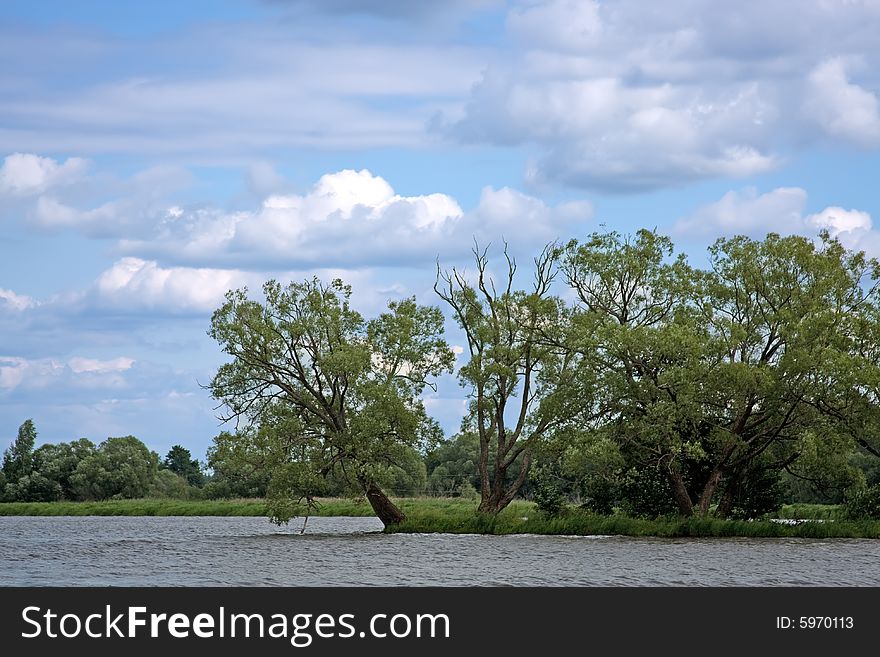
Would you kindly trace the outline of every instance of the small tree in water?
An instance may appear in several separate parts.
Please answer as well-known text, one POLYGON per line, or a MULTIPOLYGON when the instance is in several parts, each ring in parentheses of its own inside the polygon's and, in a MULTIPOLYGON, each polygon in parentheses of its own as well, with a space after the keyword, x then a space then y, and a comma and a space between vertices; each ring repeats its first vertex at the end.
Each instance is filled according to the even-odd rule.
POLYGON ((401 448, 420 445, 439 437, 439 427, 429 418, 419 397, 432 378, 451 369, 455 357, 442 337, 443 317, 437 308, 418 306, 413 298, 388 304, 388 312, 368 321, 350 307, 351 288, 338 279, 327 285, 316 278, 284 286, 272 280, 263 285, 265 304, 249 299, 245 289, 228 292, 225 304, 214 313, 209 333, 233 359, 219 369, 209 388, 228 411, 222 418, 241 420, 254 426, 271 417, 271 431, 265 432, 272 453, 267 461, 277 474, 270 488, 274 520, 287 521, 296 510, 282 499, 311 498, 321 477, 341 472, 360 488, 385 526, 403 521, 405 516, 384 493, 380 484, 384 470, 400 456, 401 448))

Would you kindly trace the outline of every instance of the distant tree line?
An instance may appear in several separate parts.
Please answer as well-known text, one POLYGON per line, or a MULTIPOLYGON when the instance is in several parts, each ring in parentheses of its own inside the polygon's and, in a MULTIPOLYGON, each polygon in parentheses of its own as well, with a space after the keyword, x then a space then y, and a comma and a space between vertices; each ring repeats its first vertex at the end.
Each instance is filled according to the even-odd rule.
POLYGON ((64 500, 81 501, 140 498, 148 496, 169 497, 188 497, 191 490, 204 485, 205 476, 198 461, 191 458, 189 451, 179 446, 174 446, 163 461, 134 436, 112 437, 96 445, 85 437, 68 443, 44 444, 35 448, 37 433, 33 420, 28 419, 19 428, 17 436, 4 454, 0 479, 0 497, 3 501, 44 502, 64 500))

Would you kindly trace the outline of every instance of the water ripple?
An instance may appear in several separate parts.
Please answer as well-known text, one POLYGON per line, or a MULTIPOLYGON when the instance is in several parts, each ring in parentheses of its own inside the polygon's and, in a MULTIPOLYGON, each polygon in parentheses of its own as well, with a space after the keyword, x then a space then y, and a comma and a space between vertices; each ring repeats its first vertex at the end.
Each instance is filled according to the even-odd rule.
POLYGON ((338 585, 401 586, 437 585, 446 586, 880 586, 880 541, 863 540, 759 539, 667 539, 606 536, 566 537, 527 535, 495 536, 436 534, 381 534, 381 524, 374 518, 311 518, 305 535, 297 523, 280 528, 261 518, 211 517, 0 517, 0 584, 74 586, 97 585, 130 586, 177 585, 202 586, 334 586, 338 585))

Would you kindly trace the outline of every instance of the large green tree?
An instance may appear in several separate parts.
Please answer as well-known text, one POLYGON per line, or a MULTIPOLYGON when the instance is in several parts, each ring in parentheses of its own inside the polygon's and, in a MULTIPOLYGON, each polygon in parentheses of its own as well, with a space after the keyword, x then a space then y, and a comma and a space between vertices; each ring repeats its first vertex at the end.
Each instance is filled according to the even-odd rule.
POLYGON ((174 445, 166 455, 161 464, 161 468, 169 470, 181 477, 191 486, 200 486, 204 484, 204 475, 199 461, 193 458, 191 452, 187 449, 180 445, 174 445))
POLYGON ((535 259, 533 286, 518 290, 515 284, 516 262, 505 250, 504 277, 497 282, 490 273, 487 250, 474 249, 476 269, 471 279, 461 270, 438 271, 434 290, 450 307, 466 338, 468 361, 457 374, 470 399, 469 411, 463 423, 463 430, 475 433, 479 440, 480 512, 496 514, 511 502, 526 481, 534 447, 570 422, 589 402, 590 393, 576 354, 568 346, 566 335, 568 318, 563 302, 551 293, 559 250, 551 244, 535 259))
POLYGON ((33 454, 37 432, 32 419, 28 419, 19 426, 16 438, 11 446, 5 450, 3 457, 2 470, 7 483, 13 483, 23 476, 30 475, 33 469, 33 454))
POLYGON ((72 485, 71 478, 78 465, 82 460, 95 453, 95 445, 87 439, 82 438, 69 443, 45 444, 36 449, 34 453, 34 470, 42 476, 58 485, 61 498, 66 499, 76 499, 76 494, 72 485))
POLYGON ((769 234, 764 241, 741 237, 718 240, 709 250, 709 269, 700 272, 689 267, 683 257, 672 258, 673 247, 669 239, 645 230, 630 238, 613 233, 595 234, 583 244, 570 243, 562 269, 579 300, 577 349, 591 358, 599 377, 605 430, 642 465, 651 465, 663 473, 681 514, 706 514, 717 501, 719 515, 727 515, 750 484, 772 472, 797 472, 799 459, 816 445, 843 440, 867 440, 854 430, 870 418, 877 381, 877 356, 871 341, 877 337, 877 263, 847 250, 825 234, 820 241, 769 234))
POLYGON ((145 496, 149 491, 156 478, 158 470, 158 454, 150 450, 138 439, 132 436, 108 438, 98 446, 97 450, 80 461, 70 478, 71 487, 79 499, 94 500, 113 498, 136 498, 145 496))
POLYGON ((226 409, 223 418, 266 427, 249 435, 262 441, 262 453, 270 455, 273 474, 269 495, 278 501, 272 517, 284 522, 295 510, 283 500, 313 496, 320 478, 341 472, 362 491, 385 526, 406 519, 381 488, 386 468, 397 465, 411 448, 437 440, 440 428, 427 416, 420 396, 433 377, 451 368, 454 357, 443 338, 443 316, 437 308, 418 306, 413 298, 390 303, 387 312, 367 321, 350 306, 351 288, 338 279, 326 285, 317 278, 284 286, 273 280, 263 286, 264 303, 249 298, 246 289, 228 292, 225 304, 214 313, 209 333, 233 359, 219 369, 209 388, 226 409))

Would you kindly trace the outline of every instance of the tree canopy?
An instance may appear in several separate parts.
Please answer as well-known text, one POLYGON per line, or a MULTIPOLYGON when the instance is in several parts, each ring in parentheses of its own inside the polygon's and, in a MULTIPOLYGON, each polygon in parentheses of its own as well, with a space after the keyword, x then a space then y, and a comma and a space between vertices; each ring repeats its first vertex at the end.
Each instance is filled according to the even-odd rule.
POLYGON ((845 439, 872 448, 864 422, 875 423, 877 380, 877 263, 847 250, 824 234, 818 244, 804 237, 768 235, 765 241, 739 237, 718 240, 709 250, 709 269, 695 271, 680 257, 671 260, 671 241, 648 231, 642 231, 629 239, 614 233, 594 235, 583 244, 569 243, 563 269, 580 302, 578 350, 591 360, 600 382, 603 430, 638 463, 653 466, 666 476, 681 514, 707 513, 715 500, 721 515, 728 513, 746 482, 769 470, 798 473, 799 461, 817 440, 825 446, 845 439))
MULTIPOLYGON (((279 497, 312 500, 322 478, 338 471, 358 485, 384 524, 398 523, 405 517, 383 492, 380 483, 387 468, 399 464, 409 448, 428 445, 440 436, 439 426, 426 414, 420 395, 432 378, 451 368, 454 356, 442 336, 444 319, 439 309, 417 305, 414 299, 390 302, 387 312, 367 321, 350 306, 351 288, 338 279, 328 284, 315 279, 283 286, 272 280, 263 285, 264 303, 249 299, 246 288, 228 293, 225 304, 214 313, 209 333, 233 359, 220 367, 209 388, 226 409, 224 418, 261 426, 256 431, 271 457, 267 461, 273 472, 272 489, 279 497)), ((284 504, 276 508, 275 518, 284 522, 289 511, 284 504)))

